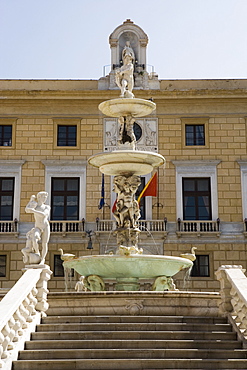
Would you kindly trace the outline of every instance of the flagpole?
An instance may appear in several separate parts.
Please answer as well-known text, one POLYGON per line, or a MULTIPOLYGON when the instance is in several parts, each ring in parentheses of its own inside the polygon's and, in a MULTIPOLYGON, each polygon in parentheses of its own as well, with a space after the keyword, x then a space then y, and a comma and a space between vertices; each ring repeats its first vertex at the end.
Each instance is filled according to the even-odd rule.
POLYGON ((157 169, 158 174, 158 178, 157 181, 158 179, 157 184, 157 201, 158 205, 157 210, 157 218, 159 221, 159 166, 157 169))

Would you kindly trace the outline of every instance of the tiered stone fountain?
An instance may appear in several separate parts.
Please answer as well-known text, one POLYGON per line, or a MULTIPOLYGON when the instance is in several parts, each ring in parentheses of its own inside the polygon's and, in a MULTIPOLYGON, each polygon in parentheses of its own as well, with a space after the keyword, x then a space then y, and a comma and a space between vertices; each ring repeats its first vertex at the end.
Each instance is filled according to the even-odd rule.
POLYGON ((99 106, 99 110, 105 115, 118 118, 119 128, 118 146, 116 150, 110 153, 100 153, 89 158, 89 164, 98 168, 103 174, 114 176, 114 190, 117 194, 116 207, 114 211, 114 216, 117 222, 117 250, 115 255, 102 255, 82 256, 64 261, 64 268, 73 268, 84 277, 84 284, 86 288, 92 291, 105 290, 104 280, 114 278, 117 282, 115 290, 132 291, 139 290, 139 278, 155 279, 152 290, 176 290, 171 277, 181 270, 192 266, 192 262, 188 259, 179 257, 152 255, 143 255, 142 250, 138 246, 138 238, 140 231, 137 225, 140 214, 138 203, 135 198, 135 194, 141 182, 139 176, 148 174, 165 162, 164 157, 156 153, 136 150, 136 140, 133 128, 136 117, 143 117, 153 112, 156 107, 155 103, 149 100, 135 98, 133 92, 133 57, 135 53, 127 42, 122 54, 123 66, 116 70, 116 82, 121 91, 120 98, 102 102, 99 106))

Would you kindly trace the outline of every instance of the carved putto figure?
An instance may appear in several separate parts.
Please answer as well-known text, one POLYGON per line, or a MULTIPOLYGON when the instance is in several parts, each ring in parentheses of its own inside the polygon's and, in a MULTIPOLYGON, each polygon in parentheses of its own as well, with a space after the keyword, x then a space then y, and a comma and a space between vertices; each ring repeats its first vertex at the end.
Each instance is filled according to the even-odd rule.
POLYGON ((26 213, 33 213, 35 221, 35 227, 30 230, 27 234, 26 248, 22 249, 24 263, 37 263, 44 263, 48 250, 48 243, 50 235, 50 228, 48 219, 50 212, 50 206, 45 204, 48 196, 47 192, 42 191, 37 194, 37 202, 35 195, 32 195, 30 200, 25 209, 26 213), (41 253, 40 254, 38 242, 41 241, 42 247, 41 253))
POLYGON ((115 210, 114 209, 113 214, 117 222, 117 243, 119 248, 117 254, 127 255, 132 254, 142 253, 142 249, 139 250, 137 245, 138 243, 138 236, 140 231, 137 225, 137 222, 140 217, 140 212, 138 203, 135 197, 136 192, 141 182, 140 177, 135 175, 127 176, 119 175, 114 177, 114 186, 113 191, 117 192, 117 198, 115 210))
POLYGON ((132 92, 134 85, 134 79, 133 75, 134 69, 134 58, 135 58, 133 49, 131 48, 130 43, 131 42, 127 41, 122 53, 123 65, 122 67, 115 70, 115 80, 118 87, 120 88, 121 92, 120 97, 125 98, 134 98, 134 94, 132 92))
POLYGON ((119 175, 114 177, 114 186, 113 191, 117 192, 117 197, 116 208, 113 213, 117 221, 118 228, 125 228, 123 227, 132 228, 137 228, 137 221, 140 217, 139 205, 135 198, 135 194, 141 182, 140 177, 135 175, 128 177, 119 175))
POLYGON ((85 277, 84 276, 80 276, 79 282, 78 280, 75 286, 75 290, 78 292, 83 292, 87 291, 87 287, 86 289, 84 282, 85 277))

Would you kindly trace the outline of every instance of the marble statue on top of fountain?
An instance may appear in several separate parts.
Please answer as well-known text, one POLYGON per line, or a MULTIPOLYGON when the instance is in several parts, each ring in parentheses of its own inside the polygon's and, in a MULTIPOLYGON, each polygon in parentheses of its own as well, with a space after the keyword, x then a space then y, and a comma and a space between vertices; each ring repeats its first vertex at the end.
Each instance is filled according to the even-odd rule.
POLYGON ((123 98, 134 98, 134 93, 133 95, 132 91, 134 87, 134 76, 133 78, 134 69, 135 55, 133 50, 130 45, 130 41, 126 41, 126 44, 122 52, 122 56, 123 64, 121 68, 117 68, 115 71, 115 80, 118 87, 120 88, 121 92, 120 97, 123 98))
POLYGON ((48 219, 50 214, 50 206, 45 204, 48 196, 47 192, 42 191, 37 194, 37 198, 33 194, 25 209, 26 213, 33 213, 35 221, 35 227, 30 230, 26 235, 27 239, 26 242, 26 247, 22 249, 23 259, 24 264, 44 264, 45 260, 48 250, 48 243, 50 236, 50 228, 48 219), (41 241, 42 248, 40 254, 39 245, 39 241, 41 241))
POLYGON ((117 193, 117 199, 113 213, 114 216, 117 222, 117 236, 118 254, 125 254, 123 255, 142 253, 142 249, 138 249, 138 236, 140 231, 137 225, 137 222, 140 217, 140 212, 138 203, 135 198, 135 194, 138 188, 141 183, 140 177, 135 175, 125 176, 119 175, 114 177, 114 186, 113 191, 117 193))

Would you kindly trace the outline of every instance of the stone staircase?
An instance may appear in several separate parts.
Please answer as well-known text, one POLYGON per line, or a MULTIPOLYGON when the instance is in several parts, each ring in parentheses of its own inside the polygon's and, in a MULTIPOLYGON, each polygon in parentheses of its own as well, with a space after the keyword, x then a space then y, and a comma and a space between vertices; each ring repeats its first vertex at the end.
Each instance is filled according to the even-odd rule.
POLYGON ((26 343, 25 350, 20 351, 18 360, 13 362, 12 370, 49 370, 108 369, 124 369, 128 370, 141 369, 223 369, 247 369, 247 350, 242 348, 242 343, 237 340, 237 336, 225 318, 218 317, 182 316, 149 316, 113 315, 57 316, 53 315, 43 318, 41 324, 37 326, 36 332, 32 334, 31 340, 26 343))

